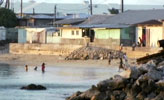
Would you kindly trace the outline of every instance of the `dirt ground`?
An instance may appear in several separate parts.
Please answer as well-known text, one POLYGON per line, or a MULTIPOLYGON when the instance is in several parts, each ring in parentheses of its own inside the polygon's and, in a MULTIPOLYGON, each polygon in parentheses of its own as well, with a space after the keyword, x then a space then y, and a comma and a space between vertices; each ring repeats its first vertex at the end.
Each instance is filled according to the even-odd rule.
MULTIPOLYGON (((42 55, 23 55, 7 54, 0 54, 0 63, 4 63, 17 66, 25 66, 26 64, 30 66, 41 66, 42 63, 45 62, 47 66, 78 66, 76 67, 80 66, 83 67, 81 66, 86 66, 99 67, 103 66, 104 67, 118 67, 119 65, 119 60, 112 60, 111 64, 109 66, 108 61, 109 60, 65 60, 65 56, 58 56, 42 55)), ((130 65, 132 65, 136 64, 136 60, 134 59, 129 59, 128 61, 130 65)))

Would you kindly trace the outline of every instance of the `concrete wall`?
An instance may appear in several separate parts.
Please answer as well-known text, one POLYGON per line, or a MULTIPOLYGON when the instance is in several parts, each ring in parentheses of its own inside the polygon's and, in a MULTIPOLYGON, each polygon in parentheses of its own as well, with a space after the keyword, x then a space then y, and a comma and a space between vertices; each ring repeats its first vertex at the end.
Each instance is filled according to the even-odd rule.
POLYGON ((17 42, 18 40, 18 29, 14 28, 7 28, 6 31, 6 39, 12 42, 17 42))
MULTIPOLYGON (((34 54, 39 55, 37 54, 46 55, 63 55, 65 56, 69 54, 75 50, 80 48, 81 47, 83 46, 81 45, 77 45, 63 44, 65 45, 61 44, 21 44, 11 43, 9 46, 9 53, 14 54, 34 54)), ((163 48, 151 48, 141 47, 137 47, 135 51, 134 50, 133 52, 131 47, 123 47, 123 52, 126 52, 129 59, 130 58, 137 58, 145 56, 148 54, 151 54, 156 53, 163 48)), ((115 50, 119 50, 119 46, 113 45, 114 46, 99 45, 89 44, 94 46, 101 47, 115 50)))
POLYGON ((120 39, 120 29, 94 29, 95 31, 95 39, 110 39, 108 38, 116 39, 120 39))
POLYGON ((11 43, 9 46, 10 50, 9 48, 9 53, 14 54, 34 54, 49 55, 67 55, 74 51, 75 50, 83 46, 81 45, 70 45, 54 44, 21 44, 11 43))
POLYGON ((2 40, 6 40, 6 29, 4 28, 0 28, 0 42, 2 40))
POLYGON ((82 29, 76 29, 78 28, 72 29, 74 28, 70 29, 60 29, 61 37, 64 38, 74 39, 78 38, 82 38, 82 29), (72 32, 73 32, 73 33, 72 34, 72 32))
POLYGON ((27 38, 26 40, 27 36, 26 31, 25 29, 18 29, 18 43, 26 43, 27 42, 27 38))

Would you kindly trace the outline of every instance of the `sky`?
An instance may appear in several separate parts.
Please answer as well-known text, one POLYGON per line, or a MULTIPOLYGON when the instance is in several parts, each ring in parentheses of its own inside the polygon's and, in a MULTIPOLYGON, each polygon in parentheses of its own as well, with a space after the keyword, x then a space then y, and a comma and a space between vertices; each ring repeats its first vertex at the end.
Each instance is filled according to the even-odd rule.
MULTIPOLYGON (((127 4, 138 4, 141 5, 139 4, 146 5, 164 5, 164 0, 124 0, 124 3, 127 4)), ((57 3, 84 3, 84 0, 39 0, 35 0, 34 1, 38 2, 42 2, 57 3)), ((120 4, 121 0, 92 0, 93 3, 98 4, 102 4, 100 3, 104 4, 113 3, 120 4)), ((25 2, 31 1, 29 0, 22 0, 25 2)), ((19 0, 13 0, 16 1, 21 1, 19 0)), ((86 1, 91 1, 89 0, 85 0, 86 1)))

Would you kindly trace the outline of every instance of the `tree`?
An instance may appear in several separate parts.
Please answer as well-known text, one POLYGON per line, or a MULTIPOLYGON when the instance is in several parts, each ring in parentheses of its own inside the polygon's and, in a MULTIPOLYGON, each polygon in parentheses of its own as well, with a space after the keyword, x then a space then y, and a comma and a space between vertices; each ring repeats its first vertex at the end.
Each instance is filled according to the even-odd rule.
POLYGON ((112 14, 118 14, 119 12, 119 10, 114 8, 110 9, 107 10, 112 14))
POLYGON ((0 8, 0 26, 3 26, 8 28, 15 27, 17 24, 17 18, 15 14, 12 10, 4 8, 0 8))

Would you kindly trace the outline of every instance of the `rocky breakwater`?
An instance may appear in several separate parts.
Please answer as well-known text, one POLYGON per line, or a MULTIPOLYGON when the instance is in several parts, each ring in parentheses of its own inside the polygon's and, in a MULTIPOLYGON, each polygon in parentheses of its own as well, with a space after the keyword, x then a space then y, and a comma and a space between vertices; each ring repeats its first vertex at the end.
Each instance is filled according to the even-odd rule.
POLYGON ((113 56, 113 59, 116 59, 120 57, 121 56, 123 56, 123 52, 117 51, 118 50, 113 50, 104 48, 91 46, 84 46, 86 47, 82 47, 74 51, 65 58, 67 60, 86 60, 91 59, 95 60, 102 59, 107 59, 109 55, 110 51, 113 56))
POLYGON ((121 73, 119 74, 121 75, 116 75, 113 77, 109 79, 100 82, 95 86, 94 84, 91 88, 84 92, 77 92, 71 96, 65 99, 68 100, 164 100, 164 64, 159 66, 153 61, 149 61, 149 62, 139 67, 131 67, 127 70, 121 73))

